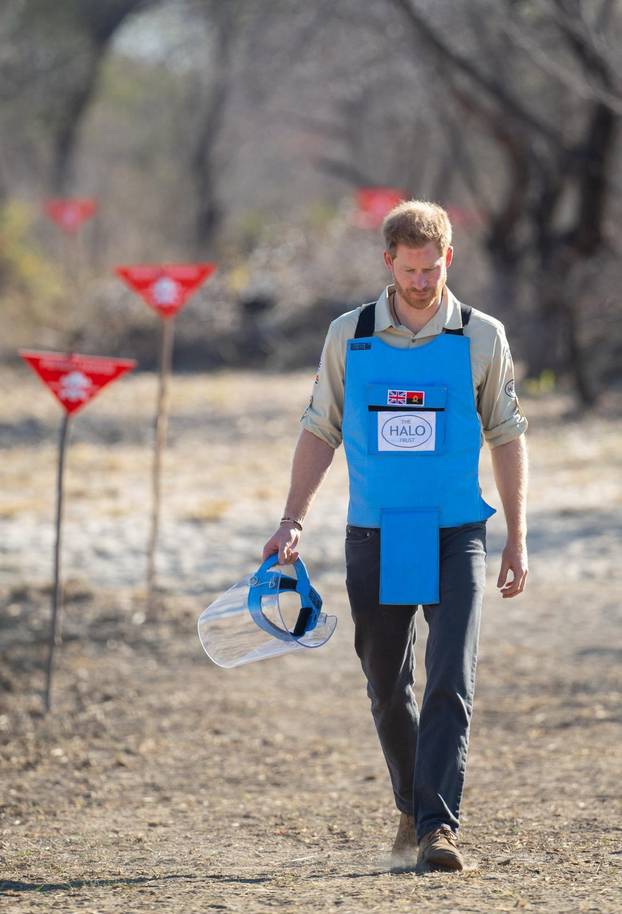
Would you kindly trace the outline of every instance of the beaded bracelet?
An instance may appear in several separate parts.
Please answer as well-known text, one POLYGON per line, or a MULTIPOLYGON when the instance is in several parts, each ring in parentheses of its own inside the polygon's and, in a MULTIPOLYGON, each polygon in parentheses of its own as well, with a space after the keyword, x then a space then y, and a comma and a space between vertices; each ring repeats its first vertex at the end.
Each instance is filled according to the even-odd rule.
POLYGON ((300 521, 294 518, 289 517, 285 516, 281 518, 280 525, 289 524, 299 531, 303 531, 303 527, 300 521))

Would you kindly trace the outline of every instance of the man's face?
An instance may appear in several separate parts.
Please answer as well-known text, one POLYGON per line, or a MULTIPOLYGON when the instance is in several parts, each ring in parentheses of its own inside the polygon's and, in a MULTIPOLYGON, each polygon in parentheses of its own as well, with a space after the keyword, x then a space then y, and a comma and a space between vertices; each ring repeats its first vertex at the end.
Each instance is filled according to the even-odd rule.
POLYGON ((385 264, 392 275, 401 304, 419 311, 424 311, 435 306, 439 303, 447 277, 447 270, 452 261, 453 251, 451 245, 445 253, 440 253, 437 245, 433 242, 429 242, 423 246, 415 248, 399 244, 393 257, 386 250, 384 254, 385 264))

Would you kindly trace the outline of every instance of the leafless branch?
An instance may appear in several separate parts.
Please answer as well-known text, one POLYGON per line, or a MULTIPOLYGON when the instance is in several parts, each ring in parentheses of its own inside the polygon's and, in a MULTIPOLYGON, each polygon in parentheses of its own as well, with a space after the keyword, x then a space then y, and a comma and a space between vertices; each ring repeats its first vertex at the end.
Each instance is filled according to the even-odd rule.
MULTIPOLYGON (((600 86, 610 91, 620 80, 619 66, 618 61, 612 59, 610 49, 603 37, 602 33, 596 30, 587 20, 577 0, 551 0, 554 8, 552 20, 573 51, 577 60, 583 67, 587 76, 598 80, 600 86)), ((601 11, 605 29, 611 11, 603 7, 601 11)))
POLYGON ((587 101, 600 101, 618 115, 622 115, 622 98, 611 92, 587 82, 584 77, 568 69, 544 49, 538 46, 527 33, 513 22, 506 19, 500 22, 500 29, 517 44, 543 72, 557 80, 563 86, 569 89, 579 97, 587 101))
POLYGON ((378 183, 374 177, 364 172, 351 163, 323 156, 316 159, 315 164, 320 170, 337 178, 354 187, 369 186, 373 186, 378 183))
POLYGON ((549 123, 524 106, 518 99, 499 83, 497 79, 477 65, 472 58, 451 45, 418 9, 413 0, 390 0, 405 16, 418 37, 423 39, 422 47, 429 47, 437 55, 441 55, 447 63, 457 69, 489 96, 495 99, 500 106, 517 120, 543 138, 557 145, 562 141, 559 134, 549 123))
POLYGON ((328 119, 315 115, 311 112, 302 113, 298 111, 281 111, 277 109, 274 113, 280 122, 295 129, 312 132, 315 134, 319 134, 329 139, 344 139, 347 133, 343 121, 328 120, 328 119))

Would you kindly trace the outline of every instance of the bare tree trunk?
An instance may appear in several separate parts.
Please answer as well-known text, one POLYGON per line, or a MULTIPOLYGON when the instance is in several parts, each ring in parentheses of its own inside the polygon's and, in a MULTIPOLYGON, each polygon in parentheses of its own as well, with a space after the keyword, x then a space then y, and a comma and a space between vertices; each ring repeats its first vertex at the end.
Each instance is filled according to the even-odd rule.
POLYGON ((587 256, 593 255, 604 242, 604 227, 605 211, 609 189, 609 176, 619 128, 619 119, 607 106, 596 102, 585 131, 585 141, 582 148, 585 164, 577 178, 579 198, 575 228, 573 233, 572 242, 577 252, 587 256))
POLYGON ((135 12, 155 4, 156 0, 99 0, 95 3, 86 3, 76 0, 72 8, 71 4, 63 10, 71 19, 71 24, 87 38, 90 50, 87 62, 80 79, 72 82, 70 89, 65 95, 62 111, 55 131, 50 179, 53 192, 60 194, 67 194, 71 188, 74 160, 81 126, 95 94, 101 67, 111 40, 123 23, 135 12))
POLYGON ((217 187, 220 170, 216 147, 221 135, 231 83, 232 50, 238 30, 239 0, 229 0, 225 3, 214 2, 207 5, 206 14, 214 32, 211 60, 211 79, 200 117, 198 132, 190 164, 197 202, 193 244, 198 259, 204 259, 206 249, 211 243, 222 221, 222 212, 217 187))
POLYGON ((200 133, 191 162, 191 171, 193 176, 197 202, 195 222, 194 245, 197 258, 204 259, 206 250, 211 243, 220 225, 222 218, 222 211, 217 191, 218 170, 214 148, 221 129, 228 91, 227 87, 219 75, 210 93, 210 101, 204 112, 200 133))
POLYGON ((584 348, 581 343, 579 331, 577 309, 575 301, 571 299, 567 302, 565 326, 567 337, 568 370, 573 379, 577 397, 582 406, 588 409, 594 406, 597 401, 597 396, 588 373, 584 348))
POLYGON ((62 117, 54 137, 54 148, 52 161, 50 183, 54 193, 61 196, 69 193, 72 182, 72 174, 78 137, 83 118, 93 97, 99 65, 99 58, 89 69, 89 73, 82 85, 76 87, 67 100, 62 117))

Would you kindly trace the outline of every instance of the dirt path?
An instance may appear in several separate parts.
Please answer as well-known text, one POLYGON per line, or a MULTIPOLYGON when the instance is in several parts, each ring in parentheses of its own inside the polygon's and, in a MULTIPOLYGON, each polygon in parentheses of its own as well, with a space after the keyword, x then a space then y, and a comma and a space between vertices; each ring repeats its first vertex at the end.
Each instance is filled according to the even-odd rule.
POLYGON ((533 464, 530 589, 523 599, 504 604, 493 592, 503 525, 497 517, 490 523, 490 573, 461 837, 470 868, 462 875, 391 873, 386 854, 397 822, 351 639, 342 568, 345 471, 340 457, 312 511, 304 552, 317 586, 340 619, 336 635, 323 650, 222 672, 205 659, 195 634, 196 617, 211 596, 256 565, 256 553, 281 509, 296 421, 308 393, 308 377, 176 378, 160 568, 163 610, 158 622, 145 621, 142 589, 149 465, 147 447, 155 380, 141 375, 106 391, 75 423, 68 466, 65 558, 66 610, 53 716, 42 719, 40 698, 49 595, 54 446, 59 411, 33 378, 2 374, 0 424, 3 440, 0 516, 0 636, 3 644, 0 764, 2 772, 0 909, 8 911, 127 912, 265 911, 416 912, 616 912, 622 910, 620 656, 620 424, 603 416, 580 423, 564 420, 560 400, 529 404, 533 464))

